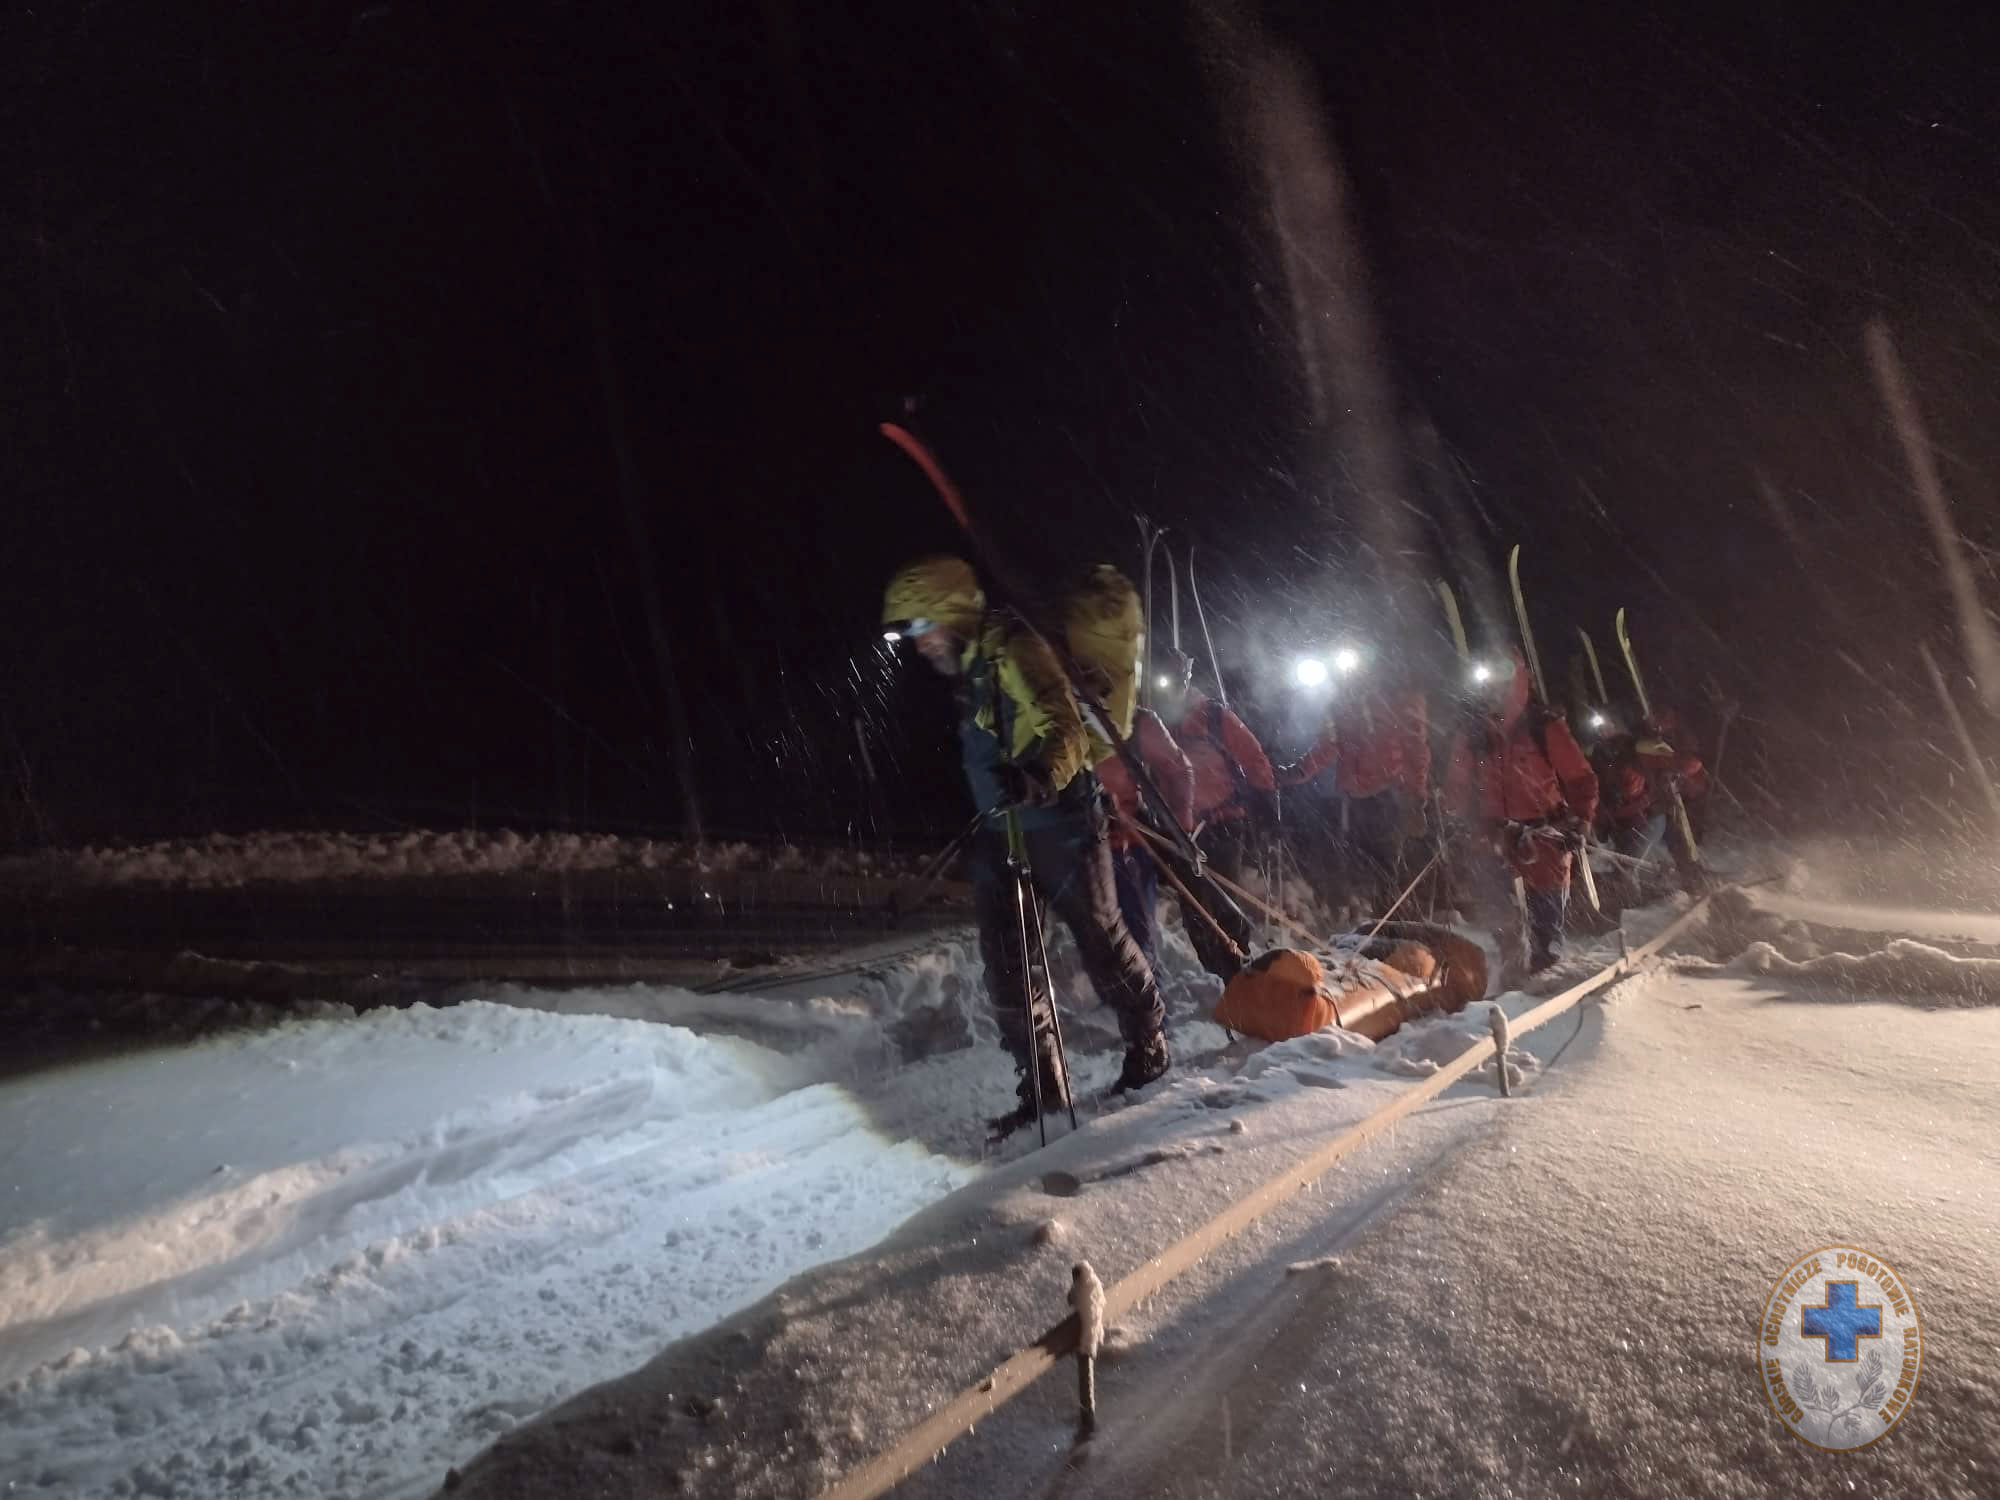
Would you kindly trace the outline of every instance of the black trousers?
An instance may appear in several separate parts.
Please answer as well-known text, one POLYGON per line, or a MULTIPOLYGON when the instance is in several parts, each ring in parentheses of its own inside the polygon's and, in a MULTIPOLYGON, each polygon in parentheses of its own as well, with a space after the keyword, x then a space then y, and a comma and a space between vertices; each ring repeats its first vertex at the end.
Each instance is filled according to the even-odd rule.
MULTIPOLYGON (((1151 967, 1121 914, 1103 812, 1093 803, 1064 811, 1054 822, 1043 812, 1023 835, 1033 893, 1044 919, 1051 908, 1073 935, 1084 969, 1101 1000, 1115 1010, 1126 1045, 1140 1044, 1163 1029, 1164 1007, 1151 967)), ((993 827, 976 835, 972 855, 974 894, 988 994, 1004 1045, 1019 1064, 1027 1065, 1033 1049, 1027 1007, 1027 983, 1014 876, 1009 867, 1005 828, 993 827)), ((1038 999, 1034 1027, 1047 1035, 1046 997, 1038 999)))

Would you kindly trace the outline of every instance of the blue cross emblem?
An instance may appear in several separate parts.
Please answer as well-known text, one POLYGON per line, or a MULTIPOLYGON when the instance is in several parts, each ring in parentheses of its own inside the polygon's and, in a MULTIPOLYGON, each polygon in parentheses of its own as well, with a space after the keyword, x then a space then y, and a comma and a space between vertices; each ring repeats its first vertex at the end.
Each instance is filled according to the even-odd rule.
POLYGON ((1827 1282, 1824 1305, 1817 1307, 1801 1307, 1801 1330, 1804 1337, 1822 1337, 1826 1342, 1825 1360, 1835 1362, 1854 1362, 1858 1357, 1858 1340, 1862 1337, 1881 1337, 1881 1305, 1857 1306, 1857 1281, 1827 1282))

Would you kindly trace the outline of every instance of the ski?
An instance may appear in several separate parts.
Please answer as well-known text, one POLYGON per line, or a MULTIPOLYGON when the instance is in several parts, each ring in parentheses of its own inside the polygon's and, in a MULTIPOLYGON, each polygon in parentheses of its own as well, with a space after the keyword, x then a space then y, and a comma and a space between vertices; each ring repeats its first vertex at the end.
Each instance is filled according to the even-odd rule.
POLYGON ((1525 602, 1520 576, 1521 545, 1517 544, 1511 550, 1509 558, 1509 575, 1513 601, 1520 638, 1538 701, 1546 707, 1550 701, 1525 602))
POLYGON ((1650 716, 1650 702, 1630 639, 1627 624, 1627 610, 1621 606, 1614 616, 1614 633, 1619 646, 1642 713, 1650 716))
POLYGON ((1608 706, 1609 698, 1599 659, 1592 638, 1584 627, 1578 626, 1578 633, 1597 693, 1597 702, 1599 706, 1608 706))
MULTIPOLYGON (((1642 714, 1651 718, 1650 701, 1629 635, 1626 610, 1621 606, 1614 617, 1614 629, 1642 714)), ((1699 851, 1678 785, 1670 777, 1666 784, 1670 818, 1688 853, 1689 862, 1699 869, 1699 851)))
POLYGON ((1470 664, 1471 654, 1467 636, 1455 594, 1450 584, 1441 578, 1435 581, 1435 587, 1440 599, 1454 646, 1462 664, 1470 664))
POLYGON ((1228 707, 1228 698, 1208 622, 1198 589, 1194 559, 1195 548, 1191 543, 1188 550, 1187 566, 1191 597, 1202 633, 1207 653, 1210 670, 1216 682, 1217 697, 1224 707, 1228 707))
MULTIPOLYGON (((1150 710, 1157 700, 1157 690, 1153 668, 1154 614, 1154 597, 1153 574, 1154 556, 1166 528, 1155 527, 1147 516, 1142 514, 1135 517, 1139 530, 1142 550, 1141 587, 1145 634, 1142 655, 1139 703, 1150 710)), ((970 533, 969 521, 965 526, 970 533)))
MULTIPOLYGON (((1553 713, 1526 605, 1520 577, 1521 546, 1517 543, 1509 554, 1509 577, 1519 633, 1541 712, 1553 713)), ((1588 829, 1578 839, 1573 861, 1591 910, 1601 915, 1603 909, 1590 860, 1588 829)))

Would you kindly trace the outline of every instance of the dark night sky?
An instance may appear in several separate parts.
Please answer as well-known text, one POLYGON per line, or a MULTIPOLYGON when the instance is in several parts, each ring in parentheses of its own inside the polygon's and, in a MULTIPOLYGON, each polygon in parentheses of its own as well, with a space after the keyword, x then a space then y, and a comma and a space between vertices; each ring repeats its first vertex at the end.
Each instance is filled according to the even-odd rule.
MULTIPOLYGON (((925 484, 873 431, 906 395, 1007 549, 1036 569, 1127 561, 1140 507, 1199 542, 1212 607, 1236 629, 1290 614, 1352 530, 1301 490, 1302 410, 1283 291, 1258 192, 1196 26, 1177 7, 1014 5, 500 5, 469 26, 456 8, 409 3, 190 7, 108 2, 11 11, 0 25, 0 292, 11 570, 0 613, 0 838, 95 837, 257 824, 538 821, 668 830, 679 820, 666 702, 647 626, 649 589, 674 650, 713 826, 838 831, 856 817, 950 818, 933 686, 897 679, 873 650, 875 598, 891 567, 957 539, 925 484), (896 786, 871 805, 851 748, 858 709, 896 786)), ((1717 675, 1748 699, 1772 776, 1828 765, 1830 742, 1894 748, 1920 729, 1835 654, 1910 692, 1919 635, 1949 647, 1947 608, 1860 353, 1863 322, 1888 316, 1917 379, 1966 532, 2000 547, 1995 357, 2000 351, 2000 158, 1991 23, 1796 5, 1270 7, 1267 33, 1308 60, 1344 163, 1405 425, 1435 424, 1476 544, 1442 564, 1471 589, 1514 539, 1529 542, 1545 634, 1630 604, 1670 681, 1717 675), (1810 549, 1788 546, 1756 496, 1754 465, 1788 498, 1810 549)))

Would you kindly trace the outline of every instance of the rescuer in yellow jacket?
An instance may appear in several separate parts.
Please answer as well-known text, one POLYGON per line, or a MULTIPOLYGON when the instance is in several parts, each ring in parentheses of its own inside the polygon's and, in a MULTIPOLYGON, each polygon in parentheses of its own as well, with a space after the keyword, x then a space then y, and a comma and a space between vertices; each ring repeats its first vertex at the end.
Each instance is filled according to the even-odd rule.
POLYGON ((1034 1121, 1031 1065, 1040 1067, 1044 1110, 1052 1113, 1069 1101, 1069 1086, 1050 1042, 1049 1018, 1038 1013, 1030 1035, 1026 974, 1010 873, 1005 818, 1018 818, 1036 893, 1069 927, 1088 975, 1102 1000, 1117 1013, 1127 1050, 1119 1088, 1140 1088, 1161 1076, 1171 1064, 1163 1032, 1164 1009, 1151 968, 1121 915, 1113 876, 1104 803, 1091 767, 1092 738, 1062 664, 1047 642, 1014 611, 989 606, 973 568, 958 557, 928 557, 896 573, 886 591, 882 619, 955 686, 961 751, 968 790, 986 822, 972 846, 973 879, 988 992, 1001 1036, 1020 1071, 1021 1109, 997 1123, 1003 1132, 1034 1121))

